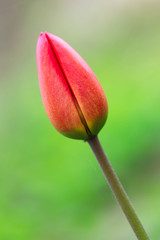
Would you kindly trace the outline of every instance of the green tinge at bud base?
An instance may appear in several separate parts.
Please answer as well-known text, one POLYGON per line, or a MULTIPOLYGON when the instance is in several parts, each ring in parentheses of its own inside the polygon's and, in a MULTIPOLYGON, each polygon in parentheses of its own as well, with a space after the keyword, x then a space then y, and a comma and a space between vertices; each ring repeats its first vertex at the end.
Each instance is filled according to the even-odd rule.
POLYGON ((41 33, 38 39, 36 52, 37 58, 38 75, 39 77, 40 89, 44 106, 48 116, 52 124, 59 132, 68 137, 78 139, 82 139, 86 140, 94 136, 96 136, 106 121, 108 109, 107 101, 103 90, 95 75, 88 65, 76 51, 62 39, 49 33, 41 33))

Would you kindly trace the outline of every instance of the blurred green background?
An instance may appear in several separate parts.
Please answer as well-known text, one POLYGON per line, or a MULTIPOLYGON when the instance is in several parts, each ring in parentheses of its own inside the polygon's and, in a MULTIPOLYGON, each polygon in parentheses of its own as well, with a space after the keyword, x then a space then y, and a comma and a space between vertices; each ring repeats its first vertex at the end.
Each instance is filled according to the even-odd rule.
POLYGON ((109 106, 109 114, 107 122, 99 135, 100 140, 112 164, 123 184, 138 214, 151 238, 155 240, 160 239, 160 113, 160 1, 138 0, 134 1, 124 0, 116 0, 110 1, 102 0, 96 1, 82 0, 54 1, 48 0, 42 1, 0 0, 0 103, 1 107, 0 128, 0 240, 131 240, 135 240, 136 238, 113 196, 98 164, 87 144, 82 141, 68 139, 59 134, 52 126, 47 117, 42 102, 38 82, 35 51, 37 39, 41 31, 47 31, 61 37, 80 53, 94 71, 103 87, 107 97, 109 106))

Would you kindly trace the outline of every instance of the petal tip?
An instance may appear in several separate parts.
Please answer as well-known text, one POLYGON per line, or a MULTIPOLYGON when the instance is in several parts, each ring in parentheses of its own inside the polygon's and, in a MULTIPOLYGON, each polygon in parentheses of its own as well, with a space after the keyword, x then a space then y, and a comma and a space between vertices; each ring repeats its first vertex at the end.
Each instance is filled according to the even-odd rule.
POLYGON ((39 36, 39 37, 43 37, 43 36, 47 37, 48 36, 48 32, 41 32, 39 36))
POLYGON ((44 35, 44 33, 42 31, 39 36, 40 37, 44 35))

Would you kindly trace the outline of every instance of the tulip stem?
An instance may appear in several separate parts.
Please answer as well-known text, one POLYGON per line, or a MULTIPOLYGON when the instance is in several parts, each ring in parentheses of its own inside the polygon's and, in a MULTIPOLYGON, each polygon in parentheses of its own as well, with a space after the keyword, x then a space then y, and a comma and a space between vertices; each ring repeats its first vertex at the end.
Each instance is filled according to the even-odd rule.
POLYGON ((110 186, 117 200, 128 220, 132 228, 136 235, 138 240, 149 240, 149 238, 136 214, 134 209, 126 193, 117 176, 104 152, 100 143, 97 136, 96 137, 89 139, 88 142, 98 161, 102 169, 104 174, 107 179, 110 186))

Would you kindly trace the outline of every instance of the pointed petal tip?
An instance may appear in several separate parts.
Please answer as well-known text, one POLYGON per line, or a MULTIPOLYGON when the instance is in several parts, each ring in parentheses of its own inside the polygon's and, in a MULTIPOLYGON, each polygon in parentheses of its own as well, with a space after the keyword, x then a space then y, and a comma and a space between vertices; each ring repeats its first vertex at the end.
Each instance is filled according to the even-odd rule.
POLYGON ((42 42, 46 39, 48 38, 48 32, 41 32, 39 35, 38 39, 38 43, 39 41, 42 42))
POLYGON ((49 35, 48 34, 48 32, 41 32, 39 36, 40 37, 49 35))
POLYGON ((48 39, 53 38, 59 38, 57 36, 46 31, 42 32, 41 32, 39 36, 39 38, 40 38, 44 37, 48 39))
POLYGON ((44 33, 42 31, 39 36, 40 37, 44 35, 44 33))

